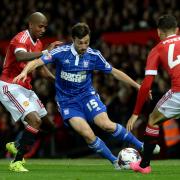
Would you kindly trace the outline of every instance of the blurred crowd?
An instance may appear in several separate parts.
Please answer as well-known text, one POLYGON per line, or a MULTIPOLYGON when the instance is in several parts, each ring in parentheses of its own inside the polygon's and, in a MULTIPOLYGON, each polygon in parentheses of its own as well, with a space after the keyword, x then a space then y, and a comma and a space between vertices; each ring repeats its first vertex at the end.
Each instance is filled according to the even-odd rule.
POLYGON ((98 0, 94 1, 88 0, 75 0, 77 1, 69 0, 33 0, 29 1, 25 0, 18 0, 14 1, 10 0, 2 0, 1 3, 0 19, 1 23, 0 34, 0 39, 6 39, 11 37, 16 34, 17 30, 23 29, 27 21, 26 17, 33 12, 38 11, 44 12, 48 16, 49 22, 48 35, 57 37, 62 35, 68 35, 70 31, 72 25, 80 21, 84 21, 88 23, 91 29, 93 29, 93 36, 98 37, 101 33, 109 31, 131 31, 137 29, 147 29, 155 27, 157 18, 162 14, 167 13, 173 13, 179 20, 180 16, 179 8, 180 6, 180 1, 176 0, 155 0, 141 0, 143 1, 135 0, 98 0))
MULTIPOLYGON (((18 0, 14 1, 8 0, 2 0, 0 9, 0 19, 1 23, 0 34, 0 39, 10 39, 18 32, 25 28, 27 21, 26 17, 33 12, 40 11, 46 14, 49 20, 49 26, 47 32, 48 37, 53 36, 62 39, 69 36, 72 25, 79 21, 83 21, 88 23, 92 31, 92 47, 99 49, 107 60, 115 67, 123 71, 135 80, 140 83, 144 77, 144 69, 147 55, 152 47, 158 42, 150 41, 145 45, 132 44, 124 45, 112 45, 102 41, 100 37, 103 32, 126 31, 131 31, 143 29, 150 29, 156 27, 156 20, 161 14, 168 13, 173 13, 179 20, 180 16, 179 6, 180 8, 180 1, 176 0, 155 0, 145 0, 141 1, 135 0, 98 0, 94 1, 88 0, 55 0, 49 0, 45 1, 41 0, 34 0, 28 1, 18 0)), ((40 77, 38 71, 33 73, 33 89, 45 105, 48 112, 48 116, 56 123, 57 129, 55 133, 50 135, 45 133, 40 135, 33 149, 27 155, 27 157, 62 157, 73 156, 77 157, 79 153, 83 150, 84 154, 90 153, 84 142, 79 136, 75 135, 73 131, 64 126, 61 118, 58 112, 54 98, 54 88, 53 83, 40 77)), ((94 72, 94 85, 103 101, 107 106, 107 110, 110 118, 114 121, 125 125, 132 112, 136 98, 137 91, 133 88, 123 83, 116 80, 111 76, 103 74, 99 72, 94 72)), ((138 131, 133 131, 142 141, 143 132, 147 119, 148 115, 156 103, 164 93, 170 88, 168 76, 160 69, 160 74, 155 80, 152 91, 153 93, 153 100, 146 103, 143 113, 137 124, 138 131)), ((22 124, 18 123, 14 124, 8 112, 0 104, 0 137, 2 137, 0 143, 0 157, 9 157, 4 148, 6 143, 15 139, 19 134, 22 124)), ((96 129, 96 133, 101 135, 109 145, 115 142, 108 141, 107 135, 102 133, 99 129, 92 127, 96 129)), ((4 56, 2 53, 0 56, 0 67, 2 67, 4 56)), ((56 71, 52 65, 47 66, 52 72, 56 71)), ((120 145, 114 144, 114 147, 119 147, 120 145)))

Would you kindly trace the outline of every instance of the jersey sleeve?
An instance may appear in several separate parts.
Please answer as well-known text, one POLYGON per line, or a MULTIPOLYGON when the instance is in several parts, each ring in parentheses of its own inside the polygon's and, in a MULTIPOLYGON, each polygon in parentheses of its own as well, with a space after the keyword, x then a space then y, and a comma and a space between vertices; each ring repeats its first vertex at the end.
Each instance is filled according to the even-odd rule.
POLYGON ((110 73, 112 71, 112 67, 105 59, 100 52, 100 51, 97 52, 96 61, 95 70, 99 70, 104 72, 105 73, 110 73))
POLYGON ((14 50, 14 54, 19 51, 22 51, 27 52, 28 50, 27 51, 27 46, 26 41, 22 41, 22 39, 23 37, 20 38, 18 37, 17 36, 13 42, 14 50))
POLYGON ((48 53, 41 56, 41 60, 45 63, 44 64, 54 63, 56 59, 60 57, 60 52, 58 48, 56 48, 52 50, 48 53))
POLYGON ((152 49, 148 56, 145 70, 145 75, 157 75, 158 73, 159 58, 159 54, 157 49, 156 47, 152 49))
POLYGON ((136 104, 134 109, 133 114, 138 115, 139 115, 145 102, 148 98, 149 92, 151 88, 153 80, 154 80, 154 76, 152 75, 147 75, 143 81, 143 82, 137 96, 136 104))

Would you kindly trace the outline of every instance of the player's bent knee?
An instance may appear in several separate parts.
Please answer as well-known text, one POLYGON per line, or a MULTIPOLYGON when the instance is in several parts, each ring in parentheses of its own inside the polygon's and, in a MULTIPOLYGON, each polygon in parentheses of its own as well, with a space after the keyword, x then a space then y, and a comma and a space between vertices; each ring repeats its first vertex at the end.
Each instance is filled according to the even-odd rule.
POLYGON ((149 117, 148 124, 151 126, 155 126, 159 120, 159 119, 156 115, 155 117, 153 113, 151 113, 149 117))
POLYGON ((26 116, 24 120, 29 124, 27 125, 29 125, 34 128, 39 129, 42 123, 42 121, 38 114, 33 112, 30 113, 26 116))
POLYGON ((100 128, 107 132, 114 132, 116 128, 116 124, 114 123, 106 123, 102 124, 100 128))

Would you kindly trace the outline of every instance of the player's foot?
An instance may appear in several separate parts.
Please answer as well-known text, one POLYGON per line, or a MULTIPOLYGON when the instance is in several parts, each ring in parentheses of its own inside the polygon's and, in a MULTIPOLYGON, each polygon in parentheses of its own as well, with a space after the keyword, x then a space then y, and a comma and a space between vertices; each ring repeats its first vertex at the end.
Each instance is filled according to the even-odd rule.
MULTIPOLYGON (((153 154, 159 154, 160 152, 160 147, 157 143, 153 151, 153 154)), ((142 146, 141 152, 145 151, 144 150, 144 147, 142 146)))
POLYGON ((121 170, 121 168, 118 163, 118 160, 115 160, 113 163, 114 169, 117 170, 121 170))
POLYGON ((14 142, 10 142, 6 144, 6 148, 8 152, 14 156, 16 156, 18 150, 17 149, 15 146, 15 143, 14 142))
POLYGON ((151 173, 151 168, 152 167, 148 166, 144 168, 140 167, 140 161, 136 162, 134 162, 130 163, 130 167, 133 171, 142 173, 143 174, 147 174, 151 173))
POLYGON ((12 160, 9 166, 9 170, 17 172, 28 172, 28 169, 27 169, 23 166, 22 161, 18 161, 14 162, 12 160))
MULTIPOLYGON (((16 147, 15 148, 15 143, 14 142, 10 142, 6 144, 6 149, 9 153, 15 157, 18 151, 16 147)), ((26 162, 24 158, 23 157, 22 161, 23 166, 26 162)))

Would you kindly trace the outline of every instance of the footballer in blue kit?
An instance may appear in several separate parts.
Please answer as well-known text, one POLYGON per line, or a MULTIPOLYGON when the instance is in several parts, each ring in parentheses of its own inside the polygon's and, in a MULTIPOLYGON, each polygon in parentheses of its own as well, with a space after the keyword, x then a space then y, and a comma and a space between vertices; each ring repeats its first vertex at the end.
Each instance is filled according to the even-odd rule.
POLYGON ((143 143, 136 138, 132 133, 127 131, 122 125, 112 122, 109 118, 106 111, 106 107, 100 99, 93 86, 92 81, 93 71, 96 70, 111 74, 117 79, 129 84, 139 90, 140 85, 138 84, 127 75, 121 71, 111 66, 105 59, 100 52, 89 47, 90 39, 90 30, 87 24, 83 23, 77 23, 72 28, 72 39, 73 43, 69 45, 63 45, 56 48, 40 58, 32 61, 25 67, 21 74, 14 79, 14 83, 20 80, 25 80, 28 74, 36 68, 45 64, 52 63, 56 65, 56 78, 55 82, 56 94, 56 100, 61 114, 65 123, 70 125, 76 132, 82 136, 88 145, 88 147, 92 149, 103 157, 107 158, 112 163, 116 169, 120 169, 118 162, 117 156, 114 156, 110 150, 100 138, 96 136, 90 126, 90 123, 94 123, 103 130, 111 134, 111 136, 119 141, 128 143, 134 145, 137 149, 141 151, 143 147, 143 143))
POLYGON ((71 118, 76 116, 81 117, 87 121, 92 122, 95 116, 100 113, 106 111, 106 107, 101 101, 98 95, 92 85, 92 76, 93 70, 100 70, 106 73, 110 73, 112 71, 112 67, 103 57, 99 51, 92 49, 88 47, 87 51, 82 55, 79 56, 76 51, 73 44, 61 46, 57 48, 50 52, 50 55, 47 59, 47 56, 42 56, 41 59, 45 64, 51 63, 55 63, 57 68, 56 69, 56 80, 55 84, 56 88, 56 99, 58 103, 61 114, 65 122, 71 118))

